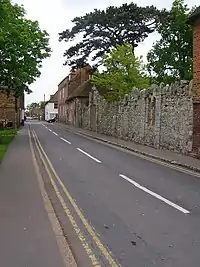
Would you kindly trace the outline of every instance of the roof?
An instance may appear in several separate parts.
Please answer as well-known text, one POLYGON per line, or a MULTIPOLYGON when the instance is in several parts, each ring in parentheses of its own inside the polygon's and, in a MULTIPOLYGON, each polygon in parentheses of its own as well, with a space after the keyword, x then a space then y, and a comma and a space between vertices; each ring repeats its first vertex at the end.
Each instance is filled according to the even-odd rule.
POLYGON ((58 88, 64 81, 69 79, 69 75, 68 75, 64 77, 58 85, 58 88))
POLYGON ((49 103, 57 103, 58 101, 58 91, 56 91, 56 93, 50 97, 50 100, 45 103, 45 105, 49 103))
POLYGON ((76 88, 70 95, 67 99, 66 102, 73 100, 74 98, 83 97, 89 97, 89 93, 91 92, 93 86, 89 80, 87 81, 86 81, 81 85, 76 88))
POLYGON ((191 24, 195 23, 196 20, 200 18, 200 5, 192 14, 189 19, 189 21, 191 24))

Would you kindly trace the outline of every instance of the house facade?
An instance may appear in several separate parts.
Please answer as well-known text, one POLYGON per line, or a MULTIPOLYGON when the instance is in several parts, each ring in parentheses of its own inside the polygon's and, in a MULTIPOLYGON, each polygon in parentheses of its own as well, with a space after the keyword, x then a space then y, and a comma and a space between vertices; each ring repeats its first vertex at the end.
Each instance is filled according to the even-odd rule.
POLYGON ((88 64, 86 67, 75 70, 77 71, 72 72, 59 83, 58 88, 58 120, 61 122, 70 123, 74 124, 75 120, 75 112, 76 108, 75 103, 74 101, 67 101, 72 98, 69 97, 77 90, 77 88, 80 86, 90 79, 91 72, 91 68, 88 64))
POLYGON ((6 127, 6 125, 9 127, 19 127, 22 122, 24 119, 24 94, 18 98, 15 98, 14 93, 12 90, 9 95, 10 96, 8 96, 6 91, 2 90, 0 92, 0 121, 1 127, 6 127))
POLYGON ((54 93, 56 94, 50 96, 50 100, 45 104, 45 121, 47 121, 54 118, 58 116, 58 92, 54 93))
POLYGON ((58 100, 58 120, 61 122, 65 122, 66 106, 65 102, 67 97, 68 97, 69 78, 69 76, 67 76, 59 83, 58 88, 57 94, 58 100))
POLYGON ((69 124, 73 125, 77 127, 82 127, 83 121, 84 108, 88 107, 89 103, 89 94, 92 90, 92 85, 90 81, 88 79, 75 89, 69 96, 66 101, 67 111, 66 119, 66 123, 69 124))

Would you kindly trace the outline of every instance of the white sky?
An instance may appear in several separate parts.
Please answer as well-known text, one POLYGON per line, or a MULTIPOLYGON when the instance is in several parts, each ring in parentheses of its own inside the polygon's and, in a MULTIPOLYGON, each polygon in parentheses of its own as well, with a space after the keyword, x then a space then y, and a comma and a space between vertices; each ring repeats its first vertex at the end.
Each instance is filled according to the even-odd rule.
MULTIPOLYGON (((13 0, 19 4, 23 4, 27 12, 28 17, 31 19, 38 20, 41 28, 46 30, 50 36, 50 45, 53 51, 51 58, 47 59, 43 62, 43 67, 41 70, 42 74, 31 87, 34 92, 26 97, 26 105, 32 102, 38 102, 44 100, 44 93, 47 101, 50 95, 56 92, 58 83, 69 73, 69 69, 67 66, 63 66, 64 60, 63 56, 66 46, 65 42, 58 43, 58 33, 66 29, 71 27, 71 19, 77 16, 83 15, 87 12, 91 11, 95 8, 104 8, 111 5, 119 5, 126 3, 134 2, 141 6, 152 5, 156 6, 158 8, 170 8, 173 1, 171 0, 137 0, 133 1, 117 0, 13 0)), ((136 54, 145 56, 151 48, 153 43, 157 38, 156 34, 151 34, 137 49, 136 54)), ((199 5, 199 0, 185 0, 189 7, 199 5)))

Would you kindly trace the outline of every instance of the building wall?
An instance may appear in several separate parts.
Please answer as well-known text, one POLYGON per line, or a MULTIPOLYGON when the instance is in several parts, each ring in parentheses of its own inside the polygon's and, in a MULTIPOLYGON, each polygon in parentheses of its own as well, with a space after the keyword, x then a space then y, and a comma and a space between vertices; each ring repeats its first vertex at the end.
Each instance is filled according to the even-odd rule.
POLYGON ((194 100, 195 102, 199 102, 200 100, 200 17, 195 23, 193 26, 193 74, 194 86, 194 100))
POLYGON ((64 122, 66 122, 72 124, 75 119, 75 108, 74 103, 70 104, 72 103, 67 104, 65 103, 67 99, 68 96, 83 83, 89 79, 90 77, 91 68, 92 67, 88 66, 87 67, 81 68, 72 73, 61 82, 58 87, 58 115, 59 121, 64 122))
POLYGON ((83 111, 86 106, 87 109, 88 97, 78 97, 66 103, 66 123, 72 125, 79 127, 82 127, 83 125, 83 111))
POLYGON ((199 14, 199 18, 197 18, 193 26, 193 80, 194 86, 193 105, 193 152, 199 154, 200 152, 200 16, 199 14))
POLYGON ((45 119, 46 121, 50 119, 53 119, 58 113, 58 108, 55 108, 54 103, 50 103, 50 102, 46 104, 45 107, 45 119))
POLYGON ((77 112, 77 115, 82 117, 77 119, 82 121, 82 127, 88 129, 107 135, 114 136, 126 140, 134 141, 134 142, 158 148, 163 148, 187 154, 192 150, 193 109, 192 94, 192 83, 181 82, 168 86, 152 86, 151 88, 144 90, 135 90, 127 97, 123 101, 114 103, 108 103, 104 97, 100 96, 97 90, 94 90, 90 95, 89 107, 78 106, 81 111, 77 112))
POLYGON ((21 125, 20 124, 20 108, 23 103, 20 102, 22 102, 21 99, 17 99, 17 103, 14 102, 16 101, 13 92, 11 92, 9 96, 8 96, 6 92, 0 92, 0 120, 5 120, 9 121, 13 123, 13 127, 21 125), (15 109, 16 109, 17 107, 17 113, 15 109))
POLYGON ((66 112, 66 106, 65 102, 68 96, 69 84, 69 77, 66 77, 58 86, 58 90, 57 94, 58 100, 58 117, 59 121, 64 122, 65 122, 66 112))

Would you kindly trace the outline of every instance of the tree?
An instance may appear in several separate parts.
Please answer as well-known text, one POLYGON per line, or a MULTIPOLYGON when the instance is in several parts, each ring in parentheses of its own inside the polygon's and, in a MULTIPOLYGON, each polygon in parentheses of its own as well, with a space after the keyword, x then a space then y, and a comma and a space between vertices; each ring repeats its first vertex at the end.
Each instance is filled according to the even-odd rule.
POLYGON ((40 103, 32 102, 34 103, 28 104, 26 110, 27 108, 27 113, 25 113, 29 115, 27 116, 38 116, 40 112, 41 108, 40 110, 40 103))
POLYGON ((75 24, 71 30, 68 29, 59 34, 59 42, 64 40, 69 43, 77 37, 83 37, 81 41, 69 47, 65 52, 64 56, 66 60, 65 64, 67 64, 73 68, 85 66, 89 58, 92 57, 92 61, 96 63, 96 66, 100 66, 103 55, 111 51, 117 45, 122 45, 125 43, 129 43, 132 45, 133 49, 138 46, 138 43, 142 42, 150 33, 154 32, 156 26, 165 15, 165 11, 160 12, 154 6, 146 7, 138 7, 135 3, 125 4, 119 7, 109 7, 105 10, 96 10, 81 17, 76 17, 71 21, 75 24))
POLYGON ((45 109, 46 101, 40 101, 39 106, 41 110, 44 110, 45 109))
POLYGON ((157 82, 171 83, 176 80, 188 80, 192 79, 192 28, 188 22, 189 16, 193 12, 188 9, 187 5, 185 5, 183 0, 175 0, 165 22, 160 24, 157 30, 160 35, 161 35, 161 39, 154 44, 152 50, 149 52, 147 57, 148 61, 148 69, 151 75, 156 78, 157 82))
POLYGON ((136 58, 133 53, 133 48, 131 44, 126 43, 123 45, 117 45, 117 48, 112 49, 110 53, 104 56, 103 60, 103 64, 106 70, 101 73, 97 72, 93 75, 92 82, 97 87, 107 88, 106 99, 109 101, 114 101, 122 99, 125 95, 131 93, 134 87, 141 89, 145 89, 148 85, 148 79, 145 74, 144 67, 142 63, 140 58, 136 58))
POLYGON ((42 60, 50 56, 49 38, 47 32, 40 29, 38 22, 29 20, 25 17, 26 13, 23 7, 16 4, 12 4, 10 0, 0 0, 0 13, 1 15, 0 22, 0 84, 1 88, 6 88, 8 94, 12 88, 15 92, 16 97, 25 91, 30 93, 29 85, 33 83, 36 78, 40 76, 40 68, 42 64, 42 60))

